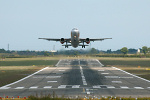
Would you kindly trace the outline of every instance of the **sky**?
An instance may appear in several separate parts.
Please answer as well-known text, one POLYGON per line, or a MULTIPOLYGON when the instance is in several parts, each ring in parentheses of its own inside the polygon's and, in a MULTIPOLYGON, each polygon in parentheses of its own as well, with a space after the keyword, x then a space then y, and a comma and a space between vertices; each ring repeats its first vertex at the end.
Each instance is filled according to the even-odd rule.
MULTIPOLYGON (((0 48, 5 48, 3 49, 8 50, 8 43, 10 50, 44 50, 48 51, 53 49, 54 45, 56 50, 65 50, 65 48, 61 46, 60 42, 52 42, 44 40, 40 40, 37 38, 71 38, 70 33, 73 28, 77 28, 80 32, 80 38, 114 38, 110 40, 106 40, 98 42, 91 42, 90 46, 85 48, 86 49, 91 48, 95 48, 101 50, 106 50, 110 49, 115 50, 121 49, 122 47, 133 48, 137 49, 143 46, 150 47, 150 0, 0 0, 0 48)), ((68 49, 74 49, 73 47, 69 47, 68 49)), ((82 48, 78 47, 77 50, 82 48)))

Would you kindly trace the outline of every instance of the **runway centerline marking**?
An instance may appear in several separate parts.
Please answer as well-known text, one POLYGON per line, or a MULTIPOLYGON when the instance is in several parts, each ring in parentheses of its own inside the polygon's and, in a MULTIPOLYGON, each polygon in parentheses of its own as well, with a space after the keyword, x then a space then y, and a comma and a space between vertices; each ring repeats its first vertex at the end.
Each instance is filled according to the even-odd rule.
POLYGON ((87 83, 85 79, 85 77, 83 73, 82 67, 80 65, 80 70, 82 79, 83 85, 87 85, 87 83))
MULTIPOLYGON (((87 85, 87 83, 85 77, 83 73, 83 70, 81 66, 80 67, 80 71, 82 79, 83 85, 87 85)), ((79 64, 80 66, 80 62, 79 60, 79 64)))

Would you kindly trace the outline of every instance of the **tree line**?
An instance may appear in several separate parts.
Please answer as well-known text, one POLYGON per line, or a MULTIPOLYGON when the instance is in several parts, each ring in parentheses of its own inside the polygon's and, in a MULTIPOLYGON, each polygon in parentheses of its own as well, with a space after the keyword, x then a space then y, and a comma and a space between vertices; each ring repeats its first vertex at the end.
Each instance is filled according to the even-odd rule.
MULTIPOLYGON (((100 50, 93 48, 92 48, 88 50, 82 49, 78 50, 74 49, 68 50, 60 50, 56 52, 46 51, 29 51, 31 50, 17 51, 12 50, 10 51, 11 50, 0 49, 0 56, 14 57, 25 56, 47 56, 62 55, 75 55, 73 56, 80 55, 85 55, 100 54, 123 54, 124 56, 128 54, 137 54, 138 50, 136 49, 131 49, 133 48, 128 49, 127 47, 124 47, 115 51, 112 51, 111 49, 104 51, 105 50, 100 50)), ((138 53, 146 55, 148 53, 150 53, 150 47, 148 48, 147 46, 143 46, 140 50, 139 48, 140 52, 138 53)))

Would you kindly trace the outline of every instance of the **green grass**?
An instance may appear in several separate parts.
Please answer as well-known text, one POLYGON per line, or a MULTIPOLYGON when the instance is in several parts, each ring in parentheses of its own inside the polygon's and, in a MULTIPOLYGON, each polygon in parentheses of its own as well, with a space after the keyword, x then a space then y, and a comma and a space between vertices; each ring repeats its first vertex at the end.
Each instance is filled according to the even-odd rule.
POLYGON ((0 86, 1 86, 11 83, 27 76, 35 72, 36 71, 41 69, 45 67, 30 66, 23 66, 25 67, 19 66, 15 66, 11 67, 7 66, 8 67, 2 67, 4 68, 0 67, 1 68, 0 71, 0 86))
POLYGON ((135 67, 139 66, 144 67, 150 67, 150 61, 142 61, 144 60, 139 61, 125 60, 100 60, 101 63, 107 66, 121 66, 132 67, 130 66, 135 67))
POLYGON ((10 59, 5 59, 5 61, 2 61, 1 59, 0 64, 0 86, 1 86, 11 83, 27 76, 30 74, 34 73, 34 72, 39 70, 47 66, 55 66, 58 61, 59 60, 52 60, 45 58, 47 59, 43 58, 45 59, 40 58, 36 59, 38 58, 25 58, 17 59, 19 58, 14 59, 14 58, 12 59, 8 58, 10 59))
POLYGON ((26 60, 24 61, 0 61, 0 66, 30 66, 34 65, 38 66, 43 65, 53 65, 57 63, 59 61, 57 60, 26 60))
POLYGON ((100 62, 106 66, 106 67, 109 66, 113 66, 121 69, 133 74, 149 80, 150 80, 150 59, 145 59, 139 58, 141 59, 133 58, 125 58, 117 59, 119 58, 115 59, 110 59, 110 58, 108 59, 100 59, 100 62), (138 67, 139 66, 141 67, 138 67))

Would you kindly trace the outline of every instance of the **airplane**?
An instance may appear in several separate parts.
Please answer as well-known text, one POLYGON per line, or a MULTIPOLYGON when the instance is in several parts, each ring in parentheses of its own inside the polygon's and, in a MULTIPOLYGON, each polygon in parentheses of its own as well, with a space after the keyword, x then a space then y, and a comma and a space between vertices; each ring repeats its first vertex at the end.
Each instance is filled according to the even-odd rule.
POLYGON ((99 38, 95 39, 85 38, 79 38, 80 33, 78 29, 77 28, 73 28, 71 31, 71 38, 63 38, 57 39, 59 38, 55 39, 57 38, 40 38, 38 39, 42 39, 50 41, 60 41, 61 44, 63 44, 65 45, 61 45, 66 47, 64 48, 69 48, 67 47, 71 46, 75 48, 79 47, 77 46, 82 46, 82 48, 85 48, 85 46, 89 46, 90 45, 86 45, 89 44, 92 40, 93 42, 96 41, 101 41, 107 39, 113 39, 111 38, 99 38), (66 44, 64 44, 65 42, 66 44), (86 44, 84 44, 85 42, 86 44), (80 44, 81 43, 83 44, 80 44))

